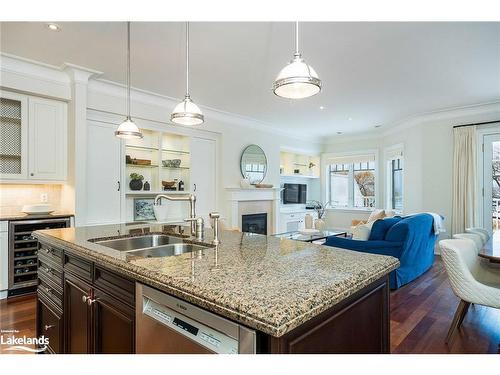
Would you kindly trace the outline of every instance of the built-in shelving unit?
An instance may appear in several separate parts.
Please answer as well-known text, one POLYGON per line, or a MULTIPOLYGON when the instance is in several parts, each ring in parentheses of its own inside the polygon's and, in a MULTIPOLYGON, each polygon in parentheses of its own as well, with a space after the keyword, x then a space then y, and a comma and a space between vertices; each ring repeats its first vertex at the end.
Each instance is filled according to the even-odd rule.
POLYGON ((143 138, 141 139, 127 140, 125 147, 125 170, 126 184, 125 195, 130 196, 142 196, 155 195, 163 192, 174 193, 186 193, 189 187, 190 169, 190 137, 169 133, 150 130, 142 128, 143 138), (143 190, 137 191, 129 189, 130 177, 130 173, 136 173, 144 176, 143 183, 147 181, 150 185, 150 191, 143 190), (185 190, 181 191, 169 190, 163 190, 162 181, 175 181, 179 182, 183 181, 185 190), (142 160, 141 164, 137 164, 138 159, 142 160))
POLYGON ((280 154, 280 177, 285 177, 320 178, 320 157, 311 155, 282 151, 280 154))

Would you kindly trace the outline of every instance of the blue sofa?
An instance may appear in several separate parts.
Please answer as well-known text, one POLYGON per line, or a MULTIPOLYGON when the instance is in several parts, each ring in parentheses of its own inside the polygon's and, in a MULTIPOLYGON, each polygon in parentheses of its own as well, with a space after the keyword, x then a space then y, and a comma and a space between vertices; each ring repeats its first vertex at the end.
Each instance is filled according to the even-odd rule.
POLYGON ((406 284, 420 276, 432 266, 434 259, 434 248, 437 237, 433 227, 433 217, 428 214, 417 214, 403 218, 399 217, 378 220, 373 224, 369 240, 363 241, 332 236, 327 238, 325 245, 374 254, 388 255, 398 258, 401 266, 390 274, 390 289, 396 289, 406 284))

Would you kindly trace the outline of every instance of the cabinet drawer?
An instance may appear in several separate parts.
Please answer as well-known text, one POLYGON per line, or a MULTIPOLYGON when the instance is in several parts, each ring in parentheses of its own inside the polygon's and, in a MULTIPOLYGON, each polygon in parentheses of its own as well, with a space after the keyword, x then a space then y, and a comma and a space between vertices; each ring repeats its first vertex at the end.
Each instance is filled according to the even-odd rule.
POLYGON ((92 282, 92 263, 80 257, 68 254, 64 254, 64 271, 69 272, 74 275, 88 282, 92 282))
POLYGON ((53 284, 52 282, 40 276, 39 280, 38 291, 41 295, 45 297, 53 303, 58 307, 62 309, 63 305, 63 294, 61 289, 53 284))
POLYGON ((38 333, 37 335, 39 338, 42 334, 49 339, 48 348, 48 352, 57 354, 62 353, 63 322, 62 315, 52 304, 44 299, 39 297, 37 303, 37 315, 38 313, 37 322, 38 326, 37 329, 38 333))
POLYGON ((49 280, 62 289, 63 285, 63 278, 62 280, 63 275, 62 270, 57 268, 51 263, 47 261, 44 257, 40 257, 38 261, 38 273, 39 277, 49 280))
POLYGON ((135 282, 116 274, 113 272, 99 266, 95 266, 95 272, 94 285, 114 297, 131 306, 135 306, 135 282))
POLYGON ((63 257, 63 251, 46 244, 42 243, 40 243, 40 248, 38 252, 40 255, 48 259, 48 260, 56 265, 62 265, 63 257))

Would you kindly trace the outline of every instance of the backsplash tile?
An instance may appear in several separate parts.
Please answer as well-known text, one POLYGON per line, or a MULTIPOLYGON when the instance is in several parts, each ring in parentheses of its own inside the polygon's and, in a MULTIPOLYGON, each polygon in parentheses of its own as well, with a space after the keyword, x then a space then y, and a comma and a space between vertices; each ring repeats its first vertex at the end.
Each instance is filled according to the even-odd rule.
POLYGON ((61 195, 62 185, 46 184, 36 184, 32 185, 22 184, 0 184, 0 210, 3 215, 7 215, 19 213, 21 210, 23 205, 41 203, 41 199, 40 195, 45 193, 48 197, 48 203, 52 204, 55 210, 58 211, 62 209, 61 195))

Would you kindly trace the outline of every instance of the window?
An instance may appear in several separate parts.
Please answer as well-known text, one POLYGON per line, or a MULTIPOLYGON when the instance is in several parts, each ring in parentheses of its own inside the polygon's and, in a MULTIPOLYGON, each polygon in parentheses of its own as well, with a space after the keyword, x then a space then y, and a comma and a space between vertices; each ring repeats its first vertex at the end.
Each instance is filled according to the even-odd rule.
POLYGON ((387 178, 386 179, 386 208, 400 212, 403 212, 403 199, 404 193, 403 189, 404 173, 404 164, 403 149, 401 145, 397 145, 386 149, 385 156, 387 162, 386 167, 387 178))
POLYGON ((375 155, 367 155, 365 156, 358 156, 350 158, 334 158, 330 159, 329 172, 329 199, 332 207, 343 208, 375 208, 375 155))
POLYGON ((402 211, 403 207, 403 162, 401 158, 391 160, 391 204, 390 208, 398 211, 402 211))

